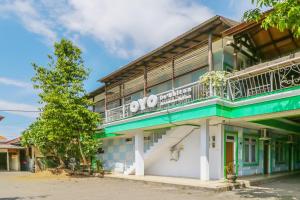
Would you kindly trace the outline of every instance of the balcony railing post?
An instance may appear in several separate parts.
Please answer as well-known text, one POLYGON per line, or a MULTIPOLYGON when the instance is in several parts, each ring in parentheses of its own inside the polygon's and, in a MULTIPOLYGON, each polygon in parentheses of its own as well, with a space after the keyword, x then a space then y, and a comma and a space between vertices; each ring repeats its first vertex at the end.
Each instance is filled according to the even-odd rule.
POLYGON ((228 98, 231 100, 234 100, 235 99, 232 89, 230 82, 230 80, 228 80, 227 82, 228 92, 229 90, 228 94, 228 98))
POLYGON ((274 71, 270 72, 270 90, 272 93, 273 89, 273 79, 274 73, 272 72, 274 71))
POLYGON ((125 104, 123 104, 122 107, 122 118, 123 118, 127 117, 125 115, 125 104))

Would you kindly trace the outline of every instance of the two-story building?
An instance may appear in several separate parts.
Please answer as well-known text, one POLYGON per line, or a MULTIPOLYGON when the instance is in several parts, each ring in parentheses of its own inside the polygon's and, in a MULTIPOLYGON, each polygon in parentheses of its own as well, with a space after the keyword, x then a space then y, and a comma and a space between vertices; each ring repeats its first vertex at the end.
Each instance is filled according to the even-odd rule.
POLYGON ((125 174, 171 176, 197 178, 203 180, 212 180, 226 178, 227 173, 235 173, 239 176, 259 174, 269 174, 277 172, 292 171, 300 168, 300 52, 298 52, 300 40, 295 38, 289 30, 282 32, 274 28, 263 30, 258 22, 239 23, 221 16, 215 16, 165 44, 106 76, 100 80, 104 85, 91 93, 90 98, 95 102, 94 111, 104 114, 101 139, 103 141, 102 150, 98 156, 104 161, 106 169, 125 174), (224 77, 220 72, 213 76, 213 71, 227 72, 224 77), (200 76, 209 78, 207 82, 202 78, 199 82, 200 76), (202 76, 208 72, 211 76, 202 76))

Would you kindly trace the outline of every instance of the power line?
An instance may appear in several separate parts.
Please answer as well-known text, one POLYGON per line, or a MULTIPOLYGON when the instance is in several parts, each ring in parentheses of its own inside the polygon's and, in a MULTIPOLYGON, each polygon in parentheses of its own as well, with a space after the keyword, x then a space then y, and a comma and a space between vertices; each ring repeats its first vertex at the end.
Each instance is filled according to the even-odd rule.
POLYGON ((28 113, 33 112, 41 112, 43 111, 33 110, 17 110, 10 109, 6 110, 0 110, 0 112, 28 112, 26 113, 30 112, 28 113))

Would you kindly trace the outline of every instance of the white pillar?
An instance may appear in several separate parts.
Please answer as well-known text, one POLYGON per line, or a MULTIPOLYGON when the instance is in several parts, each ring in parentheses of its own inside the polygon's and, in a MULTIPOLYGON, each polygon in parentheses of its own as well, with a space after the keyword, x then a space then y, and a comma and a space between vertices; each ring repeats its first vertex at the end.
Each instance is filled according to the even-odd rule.
POLYGON ((223 120, 210 120, 209 123, 209 135, 210 137, 209 158, 211 158, 209 161, 209 166, 210 180, 216 180, 223 179, 224 177, 224 153, 223 149, 224 149, 223 145, 224 137, 224 131, 223 120))
POLYGON ((139 176, 143 176, 144 174, 144 136, 142 131, 140 132, 135 133, 135 175, 139 176))
POLYGON ((206 181, 204 180, 209 180, 209 122, 208 120, 204 120, 206 121, 200 125, 200 180, 206 181))
POLYGON ((17 159, 17 171, 21 171, 21 166, 20 153, 21 150, 18 150, 17 159))
POLYGON ((7 149, 7 171, 10 171, 10 165, 9 160, 10 162, 9 157, 9 153, 7 149))

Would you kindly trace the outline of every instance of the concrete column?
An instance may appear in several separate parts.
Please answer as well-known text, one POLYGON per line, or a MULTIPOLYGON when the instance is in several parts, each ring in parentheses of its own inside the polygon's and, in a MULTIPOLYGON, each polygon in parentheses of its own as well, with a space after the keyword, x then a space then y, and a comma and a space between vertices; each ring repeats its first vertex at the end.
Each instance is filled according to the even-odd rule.
POLYGON ((144 176, 144 136, 142 131, 140 132, 135 133, 135 175, 140 176, 144 176))
POLYGON ((223 179, 224 177, 224 154, 223 149, 224 149, 223 145, 224 137, 224 125, 222 124, 223 120, 210 120, 209 123, 209 133, 210 139, 209 158, 213 158, 209 160, 209 167, 210 179, 215 180, 223 179))
POLYGON ((22 150, 18 150, 18 152, 17 156, 18 154, 17 159, 17 165, 18 167, 17 166, 17 171, 21 171, 21 166, 20 155, 20 151, 22 150))
POLYGON ((7 171, 10 171, 10 166, 9 153, 7 149, 7 151, 7 171))
MULTIPOLYGON (((209 33, 208 38, 208 68, 209 72, 210 72, 214 70, 213 61, 212 45, 212 33, 209 33)), ((212 81, 210 80, 209 90, 210 94, 208 95, 213 96, 214 96, 213 92, 212 81)))
POLYGON ((200 180, 206 181, 204 180, 209 180, 209 121, 207 120, 200 125, 200 180))

